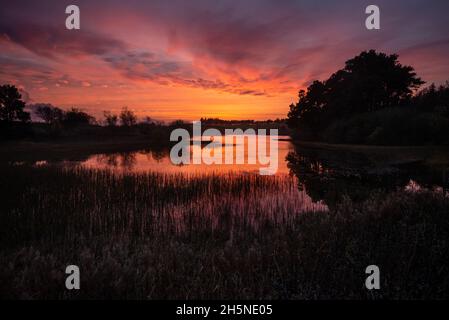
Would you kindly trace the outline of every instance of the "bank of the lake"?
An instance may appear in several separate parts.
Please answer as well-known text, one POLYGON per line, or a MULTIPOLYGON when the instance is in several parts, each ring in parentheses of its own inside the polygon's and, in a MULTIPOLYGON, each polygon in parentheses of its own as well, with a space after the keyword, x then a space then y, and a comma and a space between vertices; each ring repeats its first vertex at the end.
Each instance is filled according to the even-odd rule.
POLYGON ((309 141, 293 140, 293 143, 300 148, 322 150, 332 152, 346 152, 363 154, 377 162, 387 164, 385 165, 398 164, 402 164, 418 162, 422 162, 431 165, 449 165, 449 146, 394 146, 359 145, 351 144, 335 144, 313 141, 309 141))

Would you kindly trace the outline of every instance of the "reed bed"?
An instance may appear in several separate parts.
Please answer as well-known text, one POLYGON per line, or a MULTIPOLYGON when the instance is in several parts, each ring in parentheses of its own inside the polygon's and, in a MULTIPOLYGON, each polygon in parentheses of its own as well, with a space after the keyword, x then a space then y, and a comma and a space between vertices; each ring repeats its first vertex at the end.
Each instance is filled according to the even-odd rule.
POLYGON ((449 234, 449 199, 445 194, 426 191, 418 192, 399 191, 391 194, 374 194, 367 202, 356 204, 346 199, 331 211, 323 203, 313 203, 304 191, 298 191, 295 177, 234 173, 199 175, 166 174, 156 173, 122 174, 78 167, 72 168, 12 166, 0 168, 0 297, 30 299, 219 299, 240 298, 244 299, 413 298, 447 298, 449 290, 448 244, 449 234), (365 269, 368 264, 378 264, 382 271, 382 291, 371 292, 364 289, 365 269), (64 289, 65 267, 71 263, 81 268, 81 291, 69 291, 64 289))

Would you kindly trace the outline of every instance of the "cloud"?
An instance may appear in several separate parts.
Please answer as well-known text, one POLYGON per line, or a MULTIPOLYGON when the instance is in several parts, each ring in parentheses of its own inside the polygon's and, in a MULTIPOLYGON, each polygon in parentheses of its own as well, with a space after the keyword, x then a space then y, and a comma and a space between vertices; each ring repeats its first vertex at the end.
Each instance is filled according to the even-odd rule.
POLYGON ((65 103, 70 95, 78 104, 81 98, 115 103, 133 91, 150 102, 154 95, 171 106, 187 99, 191 105, 206 97, 215 96, 226 107, 232 104, 219 99, 228 98, 243 101, 256 101, 276 97, 277 101, 295 99, 297 90, 317 79, 323 80, 336 70, 344 66, 344 62, 364 50, 375 49, 389 53, 400 53, 400 62, 414 66, 420 76, 427 81, 442 81, 449 74, 447 31, 449 24, 446 14, 449 9, 449 2, 436 0, 432 7, 422 0, 398 1, 377 0, 381 10, 381 30, 372 33, 364 28, 365 4, 355 0, 330 1, 260 0, 235 1, 133 0, 77 0, 81 10, 81 30, 69 31, 64 28, 65 2, 49 0, 35 1, 17 0, 2 4, 0 15, 0 81, 13 81, 24 85, 34 98, 50 100, 57 96, 57 103, 65 103), (176 103, 164 101, 172 101, 174 91, 179 93, 176 103), (47 93, 38 90, 43 87, 50 88, 47 93), (82 86, 89 82, 90 87, 82 86))
MULTIPOLYGON (((204 73, 195 69, 191 62, 174 61, 157 57, 154 53, 140 50, 133 50, 123 41, 88 31, 67 32, 64 28, 23 22, 11 23, 3 20, 0 24, 0 33, 4 34, 2 41, 10 42, 23 47, 37 55, 55 61, 62 59, 94 56, 100 61, 107 63, 111 67, 121 72, 124 77, 133 80, 154 82, 160 85, 175 85, 212 90, 216 90, 245 95, 261 95, 265 93, 254 89, 241 87, 236 83, 230 84, 216 78, 206 79, 204 73)), ((17 77, 24 76, 62 84, 50 68, 44 66, 42 62, 6 57, 0 57, 0 63, 10 75, 15 73, 17 77)), ((222 49, 227 59, 232 62, 243 58, 247 59, 251 57, 247 54, 224 50, 227 45, 223 43, 222 49)), ((84 80, 72 80, 70 84, 77 84, 84 87, 91 87, 91 82, 84 80)), ((38 90, 43 91, 49 88, 41 85, 38 90)))
POLYGON ((10 41, 25 48, 34 53, 40 56, 56 59, 59 55, 69 56, 92 55, 102 55, 114 50, 122 50, 126 47, 122 41, 88 31, 80 30, 76 32, 67 32, 66 29, 59 27, 20 22, 9 22, 4 20, 0 22, 0 33, 5 35, 4 41, 10 41))
POLYGON ((163 60, 157 57, 156 54, 147 52, 126 52, 116 55, 111 55, 104 58, 104 61, 110 64, 114 69, 118 70, 126 77, 133 80, 146 81, 153 82, 162 85, 171 85, 205 89, 208 90, 216 90, 243 95, 263 95, 266 93, 256 90, 242 88, 238 82, 234 83, 227 83, 218 79, 210 80, 202 78, 194 68, 192 64, 188 62, 170 61, 163 60))
POLYGON ((448 49, 449 47, 449 38, 444 38, 446 39, 440 39, 432 41, 428 41, 413 45, 399 51, 399 53, 410 54, 417 53, 425 51, 430 51, 432 50, 445 48, 448 49))

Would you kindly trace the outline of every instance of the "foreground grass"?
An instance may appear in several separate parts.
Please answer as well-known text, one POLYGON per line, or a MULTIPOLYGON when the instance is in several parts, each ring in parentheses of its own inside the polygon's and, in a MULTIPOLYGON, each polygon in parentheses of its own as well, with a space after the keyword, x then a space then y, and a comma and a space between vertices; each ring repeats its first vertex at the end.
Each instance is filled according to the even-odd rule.
POLYGON ((256 175, 197 176, 188 178, 184 176, 155 174, 118 176, 105 171, 71 169, 14 167, 1 170, 0 181, 1 206, 0 215, 0 298, 44 299, 111 298, 124 299, 221 299, 262 299, 326 299, 333 298, 441 299, 449 297, 449 198, 442 193, 426 191, 412 193, 400 191, 390 194, 375 194, 360 205, 346 199, 330 212, 321 204, 312 204, 295 186, 290 177, 263 177, 256 175), (72 293, 64 289, 65 266, 75 264, 81 268, 81 290, 72 293), (365 268, 371 264, 379 265, 381 272, 381 291, 370 292, 364 288, 365 268))

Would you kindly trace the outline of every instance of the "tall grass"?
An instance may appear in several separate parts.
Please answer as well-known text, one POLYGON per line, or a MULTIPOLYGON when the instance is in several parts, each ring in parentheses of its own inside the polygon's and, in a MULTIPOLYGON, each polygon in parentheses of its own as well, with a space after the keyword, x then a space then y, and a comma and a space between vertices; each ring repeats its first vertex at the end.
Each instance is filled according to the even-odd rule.
POLYGON ((2 228, 8 231, 1 234, 2 245, 6 246, 52 240, 76 241, 79 237, 88 238, 104 235, 108 237, 126 237, 132 240, 156 236, 166 236, 173 233, 192 236, 204 229, 215 230, 226 226, 230 228, 258 228, 268 218, 274 223, 281 223, 290 218, 291 213, 309 210, 325 209, 324 205, 311 203, 305 193, 297 191, 292 177, 276 177, 264 178, 255 174, 223 174, 199 175, 147 173, 118 175, 106 170, 85 169, 80 167, 72 169, 45 167, 38 169, 30 167, 16 167, 12 169, 5 169, 1 174, 2 183, 0 189, 3 205, 2 228))
POLYGON ((449 286, 448 246, 449 232, 449 199, 444 193, 399 191, 388 195, 378 193, 360 205, 346 199, 330 212, 323 203, 312 203, 304 191, 298 191, 293 177, 285 176, 271 177, 248 174, 197 175, 193 176, 154 173, 117 175, 108 171, 54 168, 9 167, 0 169, 0 297, 32 299, 121 298, 135 299, 246 298, 286 298, 290 299, 345 298, 447 298, 449 286), (364 288, 365 268, 371 264, 378 264, 382 273, 382 291, 370 292, 364 288), (81 270, 81 290, 74 292, 64 288, 65 267, 70 264, 78 265, 81 270))

